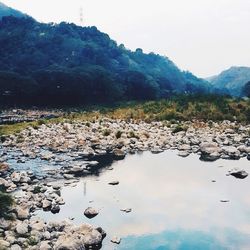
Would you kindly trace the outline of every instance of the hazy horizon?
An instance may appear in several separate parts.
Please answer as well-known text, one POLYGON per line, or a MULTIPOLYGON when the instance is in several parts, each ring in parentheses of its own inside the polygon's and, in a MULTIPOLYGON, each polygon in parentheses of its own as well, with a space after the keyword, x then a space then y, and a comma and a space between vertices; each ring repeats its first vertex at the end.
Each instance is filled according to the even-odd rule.
POLYGON ((233 66, 250 66, 250 58, 247 52, 250 52, 250 34, 247 30, 247 24, 250 23, 250 2, 246 0, 192 0, 186 1, 182 0, 178 0, 174 2, 170 0, 146 1, 139 1, 135 2, 131 0, 124 2, 112 0, 108 0, 101 2, 94 0, 79 0, 63 1, 55 0, 51 1, 45 0, 4 0, 0 2, 19 10, 29 15, 42 22, 58 22, 65 21, 80 24, 80 9, 83 8, 83 25, 90 26, 97 26, 98 29, 106 33, 119 44, 123 43, 128 48, 133 50, 137 48, 141 48, 146 52, 154 52, 168 57, 179 67, 183 70, 188 70, 200 77, 206 77, 215 75, 233 66))

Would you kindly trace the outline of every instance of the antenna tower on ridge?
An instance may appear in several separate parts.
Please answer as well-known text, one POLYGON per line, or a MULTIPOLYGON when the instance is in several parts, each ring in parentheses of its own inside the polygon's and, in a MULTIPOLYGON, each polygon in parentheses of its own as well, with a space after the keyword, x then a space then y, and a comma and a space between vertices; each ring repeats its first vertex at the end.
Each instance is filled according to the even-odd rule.
POLYGON ((80 11, 80 21, 79 19, 80 23, 80 26, 84 26, 84 22, 83 13, 83 9, 81 6, 80 11))

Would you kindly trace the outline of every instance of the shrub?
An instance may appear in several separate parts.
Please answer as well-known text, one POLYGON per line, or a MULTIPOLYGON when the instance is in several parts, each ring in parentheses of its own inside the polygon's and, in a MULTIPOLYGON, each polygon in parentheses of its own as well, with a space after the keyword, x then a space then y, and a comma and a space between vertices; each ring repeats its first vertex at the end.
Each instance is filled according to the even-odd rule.
POLYGON ((111 133, 112 132, 108 129, 105 129, 103 132, 104 137, 105 136, 109 136, 111 133))
POLYGON ((172 133, 177 133, 183 131, 187 131, 187 127, 179 125, 177 126, 173 129, 172 133))
POLYGON ((123 132, 119 130, 119 131, 116 132, 115 136, 117 139, 121 138, 123 132))
POLYGON ((130 131, 128 135, 129 138, 134 138, 139 139, 139 136, 134 133, 134 131, 130 131))
POLYGON ((10 209, 13 204, 13 200, 12 196, 1 191, 0 192, 0 217, 8 217, 8 213, 10 209))

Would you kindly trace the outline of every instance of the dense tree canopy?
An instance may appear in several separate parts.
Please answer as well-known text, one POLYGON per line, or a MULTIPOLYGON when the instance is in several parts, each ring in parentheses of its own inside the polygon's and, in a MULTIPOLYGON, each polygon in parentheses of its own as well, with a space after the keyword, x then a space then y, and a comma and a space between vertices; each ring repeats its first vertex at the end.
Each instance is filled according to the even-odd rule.
POLYGON ((168 58, 152 53, 146 55, 140 47, 134 52, 126 49, 124 45, 117 45, 115 41, 111 40, 108 35, 101 32, 95 27, 81 27, 63 22, 59 24, 52 23, 48 24, 40 23, 29 17, 19 18, 10 16, 3 17, 0 23, 0 96, 0 102, 6 104, 28 104, 41 105, 60 104, 71 105, 103 103, 125 100, 146 100, 166 97, 174 93, 186 92, 190 93, 203 92, 207 90, 207 83, 188 72, 182 72, 168 58))
POLYGON ((250 99, 250 81, 246 83, 244 87, 242 92, 244 93, 241 93, 245 96, 249 97, 250 99))

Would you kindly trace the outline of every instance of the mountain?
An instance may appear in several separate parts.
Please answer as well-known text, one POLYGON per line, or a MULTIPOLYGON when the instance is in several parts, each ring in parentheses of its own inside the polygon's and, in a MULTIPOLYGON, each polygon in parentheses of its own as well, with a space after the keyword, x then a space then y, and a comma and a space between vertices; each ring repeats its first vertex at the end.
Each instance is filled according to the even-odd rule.
POLYGON ((229 94, 233 96, 241 96, 242 94, 242 90, 246 83, 250 81, 250 67, 232 67, 227 70, 223 71, 222 73, 217 76, 210 79, 210 84, 211 82, 214 91, 222 93, 229 94))
POLYGON ((0 19, 5 16, 9 16, 22 17, 26 16, 26 15, 19 11, 11 8, 0 2, 0 19))
POLYGON ((169 58, 152 53, 146 54, 139 48, 135 51, 127 50, 123 44, 119 45, 106 34, 101 32, 95 27, 83 27, 63 22, 59 24, 50 23, 46 24, 38 22, 31 17, 19 18, 9 16, 3 17, 0 23, 0 96, 0 102, 5 103, 45 105, 56 104, 90 104, 112 102, 125 100, 146 100, 166 97, 174 93, 193 93, 206 91, 208 87, 207 82, 194 76, 189 72, 182 72, 169 58))

